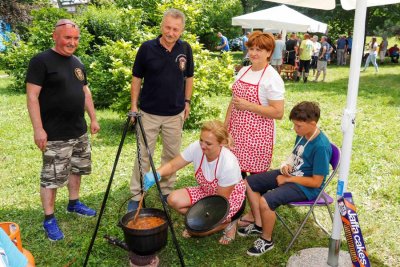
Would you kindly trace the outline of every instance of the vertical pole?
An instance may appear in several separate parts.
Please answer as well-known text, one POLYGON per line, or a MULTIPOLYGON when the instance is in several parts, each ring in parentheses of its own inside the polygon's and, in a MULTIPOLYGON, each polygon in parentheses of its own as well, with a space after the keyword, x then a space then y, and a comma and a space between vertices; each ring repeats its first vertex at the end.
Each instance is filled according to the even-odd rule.
MULTIPOLYGON (((343 133, 343 138, 341 158, 341 163, 339 169, 339 179, 337 189, 337 198, 343 195, 347 188, 350 165, 353 138, 354 134, 356 109, 360 72, 360 68, 363 50, 365 30, 365 22, 367 7, 367 0, 357 0, 356 5, 353 35, 352 55, 351 57, 349 79, 348 85, 347 102, 346 107, 343 113, 341 128, 343 133)), ((332 234, 329 243, 328 265, 333 266, 338 266, 338 262, 342 225, 337 203, 335 203, 335 209, 332 234)))

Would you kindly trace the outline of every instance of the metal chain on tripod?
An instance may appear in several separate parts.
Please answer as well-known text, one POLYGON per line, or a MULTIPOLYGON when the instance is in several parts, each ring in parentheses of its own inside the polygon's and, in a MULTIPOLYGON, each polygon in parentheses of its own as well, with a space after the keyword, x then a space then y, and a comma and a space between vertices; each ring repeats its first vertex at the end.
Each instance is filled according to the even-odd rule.
POLYGON ((139 133, 137 127, 138 129, 137 121, 136 121, 133 126, 134 126, 134 129, 136 137, 137 155, 138 165, 140 176, 140 181, 141 187, 143 190, 143 172, 142 161, 142 157, 140 145, 140 138, 139 133))

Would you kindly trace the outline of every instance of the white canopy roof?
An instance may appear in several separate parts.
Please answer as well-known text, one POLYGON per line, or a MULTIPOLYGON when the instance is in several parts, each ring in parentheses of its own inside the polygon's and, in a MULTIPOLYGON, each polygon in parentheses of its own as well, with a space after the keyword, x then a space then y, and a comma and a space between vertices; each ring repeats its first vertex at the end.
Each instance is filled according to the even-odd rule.
POLYGON ((267 9, 239 16, 232 18, 232 25, 237 26, 242 26, 242 28, 261 28, 274 29, 297 32, 318 32, 325 33, 327 29, 327 24, 317 21, 306 16, 295 10, 290 8, 285 5, 281 5, 267 9))
MULTIPOLYGON (((283 3, 296 6, 299 6, 311 8, 329 10, 334 9, 336 5, 335 0, 263 0, 266 1, 279 3, 283 3)), ((378 6, 399 3, 399 0, 367 0, 367 6, 378 6)), ((356 0, 340 0, 343 9, 347 10, 351 10, 356 8, 356 0)))

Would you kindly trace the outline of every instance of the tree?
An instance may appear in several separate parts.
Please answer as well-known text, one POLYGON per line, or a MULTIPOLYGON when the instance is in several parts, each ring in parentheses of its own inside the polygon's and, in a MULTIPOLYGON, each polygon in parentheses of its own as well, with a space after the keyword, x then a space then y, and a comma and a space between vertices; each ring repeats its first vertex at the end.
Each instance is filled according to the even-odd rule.
POLYGON ((393 5, 389 5, 370 8, 368 10, 366 33, 369 35, 390 36, 396 35, 398 36, 400 35, 399 31, 400 27, 400 4, 395 4, 393 5))
POLYGON ((19 1, 15 0, 10 0, 8 1, 1 1, 0 4, 0 17, 7 22, 13 25, 14 25, 20 22, 29 22, 31 18, 29 14, 33 6, 29 3, 23 3, 19 1))
POLYGON ((30 14, 32 10, 42 7, 49 4, 48 1, 42 0, 5 0, 0 2, 0 18, 10 24, 15 32, 19 33, 19 34, 22 39, 26 39, 25 32, 26 34, 26 25, 30 24, 32 20, 32 16, 30 14))
MULTIPOLYGON (((146 19, 153 19, 155 26, 150 27, 144 21, 146 12, 142 9, 122 8, 117 8, 113 5, 109 6, 100 5, 87 7, 74 14, 67 13, 64 9, 52 8, 39 9, 32 11, 33 21, 28 27, 29 38, 25 41, 21 41, 18 46, 13 46, 0 55, 0 68, 15 78, 10 88, 17 92, 25 92, 25 74, 29 60, 36 54, 52 46, 51 33, 54 29, 55 22, 60 18, 71 18, 80 25, 81 38, 77 54, 85 64, 89 82, 96 107, 111 108, 125 117, 130 107, 130 84, 132 77, 132 67, 138 48, 142 42, 156 37, 160 31, 159 23, 163 12, 169 6, 157 5, 157 11, 147 15, 146 19)), ((195 81, 191 107, 191 115, 185 123, 186 128, 198 127, 206 119, 212 117, 218 117, 221 110, 217 107, 209 107, 205 96, 226 95, 230 94, 229 88, 234 76, 234 67, 231 53, 226 53, 220 57, 215 57, 198 42, 196 35, 187 30, 182 37, 192 46, 195 64, 195 81)), ((181 0, 174 0, 177 7, 187 13, 189 30, 198 29, 199 25, 195 24, 197 17, 202 15, 190 4, 186 4, 181 0)))
MULTIPOLYGON (((340 7, 330 10, 320 10, 308 8, 295 7, 291 6, 294 9, 307 16, 328 24, 328 32, 329 36, 335 39, 342 34, 347 34, 353 31, 354 17, 354 10, 344 10, 340 7)), ((366 28, 366 35, 380 35, 385 34, 388 36, 398 33, 398 21, 400 21, 400 4, 393 4, 391 5, 373 7, 369 7, 367 11, 366 28)), ((279 5, 280 4, 263 1, 249 0, 241 0, 241 4, 245 13, 257 11, 279 5)))
MULTIPOLYGON (((163 1, 159 0, 151 0, 147 1, 137 0, 115 0, 115 2, 118 7, 130 8, 137 8, 146 10, 143 16, 143 23, 146 25, 151 27, 160 25, 163 13, 163 12, 169 8, 176 8, 184 12, 187 19, 186 24, 186 31, 194 33, 200 38, 200 42, 205 45, 206 48, 210 49, 214 47, 217 41, 216 32, 221 31, 229 38, 234 38, 241 34, 241 29, 238 27, 232 27, 231 22, 232 17, 242 14, 243 10, 240 0, 210 0, 206 1, 202 0, 167 0, 163 1)), ((107 1, 105 0, 95 0, 98 1, 107 1)), ((250 0, 255 2, 257 0, 250 0)))

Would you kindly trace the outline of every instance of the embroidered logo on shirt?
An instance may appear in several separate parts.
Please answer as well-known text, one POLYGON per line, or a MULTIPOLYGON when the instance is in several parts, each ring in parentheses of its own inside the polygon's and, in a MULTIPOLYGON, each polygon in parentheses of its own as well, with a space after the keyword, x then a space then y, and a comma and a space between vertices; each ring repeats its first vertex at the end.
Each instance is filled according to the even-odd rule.
POLYGON ((185 54, 179 54, 176 59, 177 64, 178 62, 179 68, 182 72, 186 70, 187 59, 185 54))
POLYGON ((83 71, 79 68, 75 68, 74 72, 78 80, 83 81, 84 79, 84 75, 83 71))

